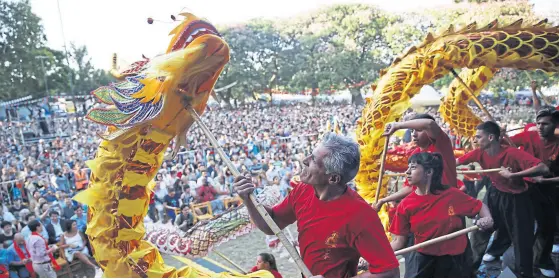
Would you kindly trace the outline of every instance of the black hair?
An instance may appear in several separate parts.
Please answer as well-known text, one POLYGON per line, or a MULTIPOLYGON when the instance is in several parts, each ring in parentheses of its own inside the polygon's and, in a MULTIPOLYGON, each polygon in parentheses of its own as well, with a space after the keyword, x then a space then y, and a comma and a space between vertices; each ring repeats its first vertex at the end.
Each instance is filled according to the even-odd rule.
POLYGON ((59 216, 59 213, 57 211, 53 210, 49 213, 49 216, 55 215, 59 216))
POLYGON ((64 230, 67 232, 71 232, 72 227, 73 223, 76 223, 77 225, 77 221, 75 220, 69 219, 71 220, 66 220, 64 224, 64 230))
POLYGON ((25 221, 29 221, 30 216, 31 217, 35 217, 35 214, 32 212, 30 213, 29 214, 25 216, 25 221))
POLYGON ((185 204, 181 205, 180 209, 181 211, 185 208, 189 207, 189 205, 188 204, 185 204))
POLYGON ((13 225, 11 223, 7 221, 3 221, 0 225, 1 228, 3 228, 8 225, 12 226, 10 225, 13 225))
POLYGON ((546 105, 544 105, 538 111, 536 115, 536 120, 537 120, 542 117, 551 117, 553 124, 557 125, 559 122, 559 111, 557 111, 555 107, 546 105))
POLYGON ((62 173, 60 169, 55 169, 54 172, 54 174, 58 176, 58 175, 62 173))
POLYGON ((433 171, 430 188, 430 194, 437 194, 449 188, 450 186, 442 184, 443 164, 443 159, 441 153, 434 153, 422 152, 414 154, 408 159, 408 163, 415 163, 422 166, 426 170, 430 169, 433 171))
POLYGON ((27 226, 28 226, 31 232, 36 232, 38 228, 41 225, 39 221, 38 220, 34 220, 30 222, 29 222, 27 226))
POLYGON ((500 135, 500 128, 498 124, 492 121, 487 121, 480 124, 475 128, 478 130, 480 130, 486 133, 487 134, 493 135, 495 136, 495 140, 499 141, 500 135))
POLYGON ((417 114, 412 117, 411 120, 422 119, 429 119, 435 121, 435 118, 429 114, 423 113, 419 114, 417 114))
POLYGON ((83 210, 83 208, 79 205, 75 207, 74 206, 74 211, 78 211, 76 210, 81 209, 83 210))
POLYGON ((266 253, 260 253, 259 255, 262 259, 263 261, 268 263, 269 264, 271 269, 277 271, 278 271, 276 262, 275 258, 272 254, 266 253))

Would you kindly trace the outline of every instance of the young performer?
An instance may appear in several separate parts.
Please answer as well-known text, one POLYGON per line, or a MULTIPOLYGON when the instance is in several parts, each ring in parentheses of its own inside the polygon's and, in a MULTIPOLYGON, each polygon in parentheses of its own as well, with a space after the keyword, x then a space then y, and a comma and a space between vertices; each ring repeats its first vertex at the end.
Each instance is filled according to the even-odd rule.
MULTIPOLYGON (((514 246, 515 262, 515 271, 523 277, 532 277, 532 268, 534 221, 532 205, 527 186, 523 179, 525 177, 535 176, 548 173, 548 167, 528 153, 512 147, 500 147, 500 127, 495 122, 487 121, 477 127, 475 142, 479 148, 472 151, 457 159, 457 164, 462 165, 477 162, 485 169, 502 168, 501 172, 487 174, 492 183, 486 195, 488 205, 495 222, 495 228, 500 233, 506 233, 510 238, 514 246)), ((471 240, 476 250, 485 249, 477 243, 476 236, 488 232, 475 232, 471 240)), ((504 251, 493 251, 489 248, 488 253, 495 256, 500 256, 504 251)), ((494 242, 491 247, 498 247, 495 249, 506 249, 503 244, 494 242)), ((506 237, 498 237, 494 240, 508 241, 506 237)))
MULTIPOLYGON (((330 133, 325 135, 320 145, 303 161, 304 167, 300 176, 301 181, 292 184, 293 189, 280 204, 266 210, 281 229, 297 221, 299 245, 303 261, 313 274, 320 277, 357 277, 357 268, 360 256, 369 263, 369 270, 358 277, 399 277, 399 264, 391 248, 377 213, 354 191, 345 185, 354 178, 359 168, 360 156, 358 143, 344 137, 330 133)), ((246 206, 253 222, 260 230, 269 235, 273 233, 258 212, 255 206, 248 197, 255 188, 250 177, 239 176, 235 180, 234 187, 246 206)))
MULTIPOLYGON (((482 217, 476 223, 482 229, 489 229, 494 225, 488 207, 478 200, 455 188, 442 184, 441 178, 443 167, 442 154, 422 152, 412 155, 409 159, 409 167, 406 173, 409 183, 416 189, 399 203, 395 216, 389 231, 395 235, 391 245, 395 251, 404 248, 408 240, 408 234, 413 233, 416 245, 427 240, 446 235, 464 228, 462 217, 466 216, 473 217, 478 214, 482 217)), ((469 249, 466 234, 452 239, 448 240, 419 249, 415 256, 410 261, 406 261, 406 278, 433 278, 466 277, 470 275, 469 263, 465 256, 466 249, 469 249)))
MULTIPOLYGON (((386 130, 383 136, 389 136, 401 129, 414 129, 412 139, 417 144, 417 148, 412 151, 411 155, 423 152, 437 152, 442 154, 444 170, 442 178, 442 183, 449 186, 454 187, 458 186, 455 158, 451 140, 445 132, 440 128, 431 115, 427 114, 417 114, 409 121, 390 123, 386 125, 386 130)), ((409 183, 405 183, 400 191, 396 193, 381 199, 374 206, 375 210, 379 210, 384 203, 401 200, 412 192, 412 188, 409 183)))

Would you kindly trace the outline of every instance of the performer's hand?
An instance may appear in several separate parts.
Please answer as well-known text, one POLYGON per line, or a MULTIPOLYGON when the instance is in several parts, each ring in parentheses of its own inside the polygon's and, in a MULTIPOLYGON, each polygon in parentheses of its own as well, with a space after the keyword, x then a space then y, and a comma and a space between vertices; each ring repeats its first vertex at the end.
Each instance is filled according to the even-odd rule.
POLYGON ((390 136, 398 130, 399 130, 398 123, 399 122, 394 122, 386 124, 384 134, 383 132, 383 136, 390 136))
POLYGON ((476 221, 476 225, 482 230, 488 230, 493 228, 493 223, 494 225, 493 219, 490 217, 483 217, 485 218, 481 218, 476 221))
POLYGON ((544 179, 542 176, 538 176, 536 177, 532 177, 532 180, 536 183, 541 183, 545 180, 544 179))
POLYGON ((249 195, 253 192, 256 187, 252 182, 252 178, 248 175, 246 176, 240 176, 236 177, 233 185, 234 187, 234 191, 238 193, 240 198, 243 200, 248 200, 249 195))
POLYGON ((373 209, 378 212, 386 202, 387 201, 385 201, 382 199, 381 198, 378 202, 373 205, 373 209))
POLYGON ((537 88, 537 82, 534 80, 532 80, 531 83, 531 88, 533 92, 536 92, 537 88))
POLYGON ((513 173, 510 172, 510 170, 504 167, 501 167, 501 171, 498 173, 502 176, 507 179, 508 179, 512 178, 513 174, 513 173))

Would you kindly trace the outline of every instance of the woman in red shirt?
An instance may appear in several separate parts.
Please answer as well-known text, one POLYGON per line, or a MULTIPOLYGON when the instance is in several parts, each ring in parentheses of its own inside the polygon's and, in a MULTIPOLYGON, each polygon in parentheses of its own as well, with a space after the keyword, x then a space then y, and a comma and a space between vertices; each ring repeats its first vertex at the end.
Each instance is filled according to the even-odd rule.
MULTIPOLYGON (((480 218, 476 224, 482 229, 490 229, 493 225, 493 221, 487 206, 454 187, 450 187, 441 183, 443 168, 443 157, 438 153, 429 153, 423 152, 412 155, 408 161, 407 178, 413 190, 397 207, 395 216, 390 228, 390 232, 395 235, 391 245, 394 251, 404 248, 408 240, 408 234, 413 233, 416 244, 460 230, 464 228, 462 217, 467 216, 472 217, 479 214, 480 218)), ((431 278, 466 277, 470 275, 469 264, 463 255, 468 247, 466 234, 455 238, 419 249, 414 257, 411 257, 411 262, 406 262, 406 278, 415 277, 431 278)))
POLYGON ((281 274, 278 272, 276 263, 275 258, 272 254, 266 253, 262 253, 258 255, 256 265, 249 271, 251 272, 255 272, 259 270, 266 270, 270 272, 274 277, 275 278, 283 278, 281 274))

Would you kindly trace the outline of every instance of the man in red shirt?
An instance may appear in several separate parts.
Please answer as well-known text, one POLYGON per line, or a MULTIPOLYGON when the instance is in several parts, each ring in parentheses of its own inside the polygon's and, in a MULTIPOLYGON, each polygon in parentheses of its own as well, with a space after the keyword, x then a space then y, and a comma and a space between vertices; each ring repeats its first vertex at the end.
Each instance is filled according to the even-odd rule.
MULTIPOLYGON (((523 179, 525 177, 535 176, 548 173, 549 169, 544 163, 525 152, 512 147, 501 147, 500 142, 500 127, 494 122, 488 121, 478 125, 474 141, 479 148, 472 151, 457 159, 456 164, 461 165, 478 162, 483 169, 502 168, 501 172, 487 174, 492 183, 486 195, 488 205, 494 220, 496 230, 500 233, 506 233, 510 238, 514 246, 515 264, 515 271, 523 277, 532 277, 533 271, 532 263, 533 251, 534 216, 530 197, 527 186, 523 179)), ((473 234, 472 241, 473 247, 481 247, 476 242, 476 235, 492 233, 491 232, 477 232, 473 234)), ((496 237, 492 246, 503 247, 502 243, 495 243, 496 239, 506 240, 506 237, 496 237)), ((491 248, 486 252, 495 256, 501 256, 491 252, 491 248)))
MULTIPOLYGON (((413 129, 412 141, 418 146, 409 154, 411 155, 422 152, 436 152, 442 154, 444 162, 442 184, 454 187, 458 186, 456 167, 452 142, 446 133, 440 128, 431 115, 427 114, 417 114, 409 121, 390 123, 386 125, 386 131, 384 136, 389 136, 401 129, 413 129)), ((374 206, 375 210, 379 211, 383 204, 388 202, 401 200, 412 192, 412 188, 406 181, 401 190, 396 193, 381 199, 374 206)))
POLYGON ((532 178, 534 183, 531 192, 535 216, 537 223, 535 258, 535 264, 546 277, 555 277, 555 267, 551 255, 557 223, 556 217, 556 186, 559 181, 559 163, 557 160, 559 153, 559 139, 554 133, 559 121, 559 111, 552 107, 543 105, 536 115, 537 131, 526 131, 518 134, 511 137, 512 142, 516 145, 522 147, 524 151, 532 155, 540 160, 550 168, 551 175, 545 178, 541 177, 532 178))
MULTIPOLYGON (((354 178, 358 171, 360 159, 359 146, 354 142, 344 137, 330 133, 325 135, 320 145, 303 161, 304 167, 300 176, 300 182, 292 182, 293 189, 280 204, 266 210, 281 229, 297 221, 299 235, 298 240, 303 261, 316 277, 357 277, 357 268, 360 256, 369 263, 369 270, 359 275, 361 277, 399 277, 399 264, 394 255, 377 213, 354 191, 345 185, 354 178)), ((249 177, 238 176, 235 180, 235 189, 244 202, 255 225, 266 234, 273 235, 272 231, 258 213, 255 206, 247 196, 256 188, 249 177)))

